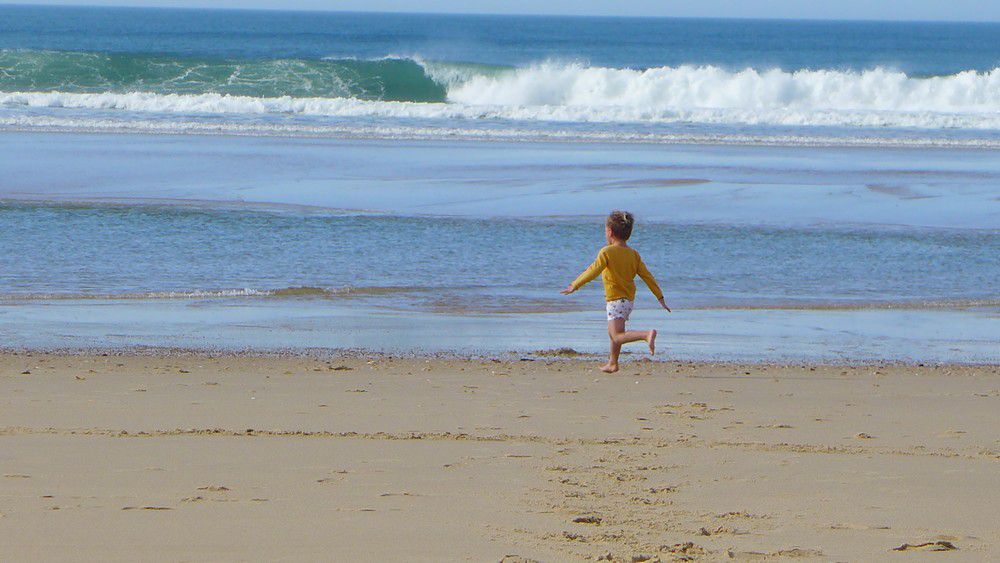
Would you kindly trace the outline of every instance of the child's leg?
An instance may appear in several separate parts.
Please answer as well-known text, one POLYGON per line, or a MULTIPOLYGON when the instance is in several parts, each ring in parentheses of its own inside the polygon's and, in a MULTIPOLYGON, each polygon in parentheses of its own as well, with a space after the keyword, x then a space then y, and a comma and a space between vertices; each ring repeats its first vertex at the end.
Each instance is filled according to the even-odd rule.
POLYGON ((613 373, 618 371, 618 364, 621 347, 621 344, 616 341, 616 327, 620 324, 622 332, 624 328, 624 319, 608 320, 608 331, 610 342, 609 362, 599 368, 606 373, 613 373))
POLYGON ((613 341, 617 342, 619 346, 632 342, 641 341, 645 341, 649 342, 651 338, 655 340, 655 330, 645 331, 625 330, 625 320, 619 318, 608 321, 609 329, 609 335, 613 341))
POLYGON ((621 318, 617 318, 608 321, 608 331, 610 342, 610 347, 609 362, 601 368, 603 372, 612 373, 618 370, 618 364, 621 347, 624 344, 639 341, 646 341, 649 345, 652 354, 655 350, 656 330, 644 331, 625 331, 625 320, 621 318))

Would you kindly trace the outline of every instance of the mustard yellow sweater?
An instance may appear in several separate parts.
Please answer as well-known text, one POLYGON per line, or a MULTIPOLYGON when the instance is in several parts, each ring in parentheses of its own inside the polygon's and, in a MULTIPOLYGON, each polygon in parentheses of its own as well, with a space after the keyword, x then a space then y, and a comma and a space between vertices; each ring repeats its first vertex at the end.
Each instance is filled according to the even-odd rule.
POLYGON ((638 252, 630 247, 610 245, 601 249, 592 265, 585 270, 571 285, 575 291, 601 274, 607 302, 622 299, 634 300, 636 291, 634 280, 637 274, 643 280, 657 299, 663 298, 663 294, 655 279, 643 263, 638 252))

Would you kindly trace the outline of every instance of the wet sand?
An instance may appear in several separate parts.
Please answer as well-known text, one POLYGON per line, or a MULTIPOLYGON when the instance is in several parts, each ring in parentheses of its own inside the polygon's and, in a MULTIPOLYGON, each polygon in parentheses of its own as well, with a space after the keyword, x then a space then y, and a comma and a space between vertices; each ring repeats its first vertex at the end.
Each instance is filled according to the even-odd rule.
POLYGON ((75 356, 0 354, 0 544, 10 560, 500 560, 509 555, 539 561, 812 558, 819 560, 1000 559, 1000 434, 1000 369, 996 366, 744 366, 632 361, 613 377, 596 372, 592 361, 538 358, 533 361, 340 357, 75 356))

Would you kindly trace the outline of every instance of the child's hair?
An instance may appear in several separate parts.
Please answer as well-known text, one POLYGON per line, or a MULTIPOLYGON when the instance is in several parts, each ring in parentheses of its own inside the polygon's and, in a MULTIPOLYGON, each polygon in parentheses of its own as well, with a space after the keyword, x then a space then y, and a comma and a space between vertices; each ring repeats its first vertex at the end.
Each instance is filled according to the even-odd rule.
POLYGON ((626 211, 618 210, 614 210, 609 215, 606 221, 606 225, 611 231, 614 237, 622 241, 626 241, 630 238, 633 228, 634 222, 634 218, 632 214, 626 211))

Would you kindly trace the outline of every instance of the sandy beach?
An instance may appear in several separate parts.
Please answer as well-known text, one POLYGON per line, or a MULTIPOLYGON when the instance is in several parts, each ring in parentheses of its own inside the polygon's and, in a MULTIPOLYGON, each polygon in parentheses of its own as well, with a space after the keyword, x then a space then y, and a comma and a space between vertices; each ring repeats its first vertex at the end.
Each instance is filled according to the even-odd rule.
POLYGON ((1000 527, 995 516, 1000 496, 1000 369, 995 366, 828 366, 714 365, 630 360, 615 377, 598 374, 592 361, 544 357, 489 359, 91 355, 8 354, 0 356, 0 542, 7 560, 318 560, 625 561, 813 558, 819 560, 987 560, 1000 557, 1000 527))
POLYGON ((0 561, 461 561, 515 563, 581 561, 1000 561, 1000 2, 838 2, 464 2, 264 0, 0 0, 0 561), (627 339, 621 371, 609 376, 597 369, 627 339))

